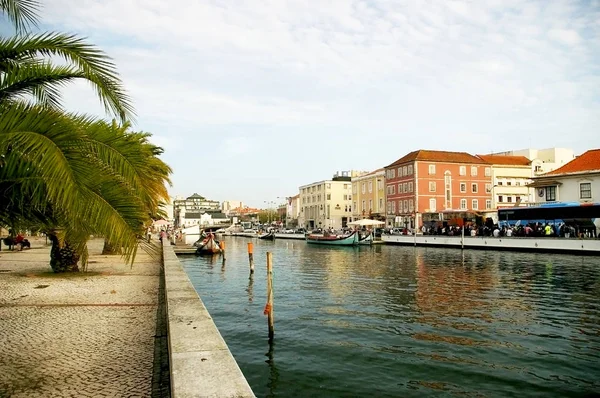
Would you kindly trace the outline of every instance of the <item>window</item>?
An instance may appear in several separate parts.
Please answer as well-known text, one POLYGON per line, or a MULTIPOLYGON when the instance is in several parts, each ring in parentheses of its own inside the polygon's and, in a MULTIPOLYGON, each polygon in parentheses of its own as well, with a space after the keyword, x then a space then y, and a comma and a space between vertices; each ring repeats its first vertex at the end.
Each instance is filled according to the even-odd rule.
POLYGON ((542 167, 540 165, 536 165, 534 171, 534 172, 538 173, 536 172, 542 172, 542 167))
POLYGON ((396 212, 396 202, 394 201, 392 201, 392 214, 395 214, 396 212))
POLYGON ((478 184, 476 183, 472 183, 472 193, 477 193, 478 191, 478 184))
POLYGON ((511 181, 507 181, 507 186, 511 186, 512 184, 512 182, 511 181))
POLYGON ((472 209, 474 210, 478 210, 478 201, 477 199, 473 199, 472 202, 472 209))
POLYGON ((413 192, 413 182, 409 182, 408 185, 408 190, 409 192, 413 192))
POLYGON ((353 208, 357 209, 355 208, 357 208, 357 203, 355 200, 353 203, 353 208))
POLYGON ((381 197, 379 200, 379 205, 378 212, 382 210, 383 208, 383 200, 381 197))
POLYGON ((556 201, 556 186, 550 186, 545 188, 545 193, 546 201, 556 201))
POLYGON ((431 212, 435 212, 436 210, 436 199, 434 198, 430 198, 429 205, 429 211, 431 212))
POLYGON ((503 182, 502 181, 498 181, 497 185, 500 186, 504 185, 503 184, 503 182))
POLYGON ((408 175, 412 175, 413 173, 413 167, 412 165, 408 165, 407 168, 407 173, 408 175))
POLYGON ((372 181, 369 181, 368 186, 368 192, 371 193, 373 188, 373 184, 372 181))
POLYGON ((391 169, 393 170, 390 170, 390 178, 395 178, 395 169, 391 169))
POLYGON ((347 194, 345 195, 344 196, 344 200, 349 200, 349 198, 347 194))
POLYGON ((371 200, 369 200, 369 211, 372 211, 373 209, 373 201, 371 200))
POLYGON ((503 196, 501 195, 498 196, 498 201, 499 203, 503 202, 503 196))
POLYGON ((486 202, 486 209, 491 209, 491 200, 487 199, 486 202))
POLYGON ((492 189, 492 184, 488 183, 485 186, 486 193, 490 193, 492 189))
POLYGON ((408 200, 404 200, 403 203, 403 209, 406 214, 408 211, 408 200))
POLYGON ((409 202, 409 212, 413 212, 414 210, 414 203, 413 199, 410 199, 409 202))
POLYGON ((507 202, 512 203, 512 196, 507 196, 507 202))
POLYGON ((466 175, 466 166, 460 166, 459 169, 459 175, 463 176, 466 175))
POLYGON ((491 169, 490 167, 486 167, 485 170, 485 176, 487 176, 487 177, 491 176, 491 169))
POLYGON ((331 184, 329 182, 327 185, 326 183, 326 188, 329 189, 331 188, 331 184))
POLYGON ((366 202, 364 199, 361 203, 361 209, 364 213, 365 210, 366 202))
POLYGON ((317 187, 317 191, 320 191, 321 189, 321 185, 318 185, 317 187))
POLYGON ((344 184, 343 187, 343 189, 348 189, 348 184, 344 184))
POLYGON ((460 209, 467 209, 467 200, 465 199, 461 199, 460 202, 460 209))
POLYGON ((362 184, 361 191, 364 195, 366 192, 366 184, 364 182, 362 184))
POLYGON ((378 190, 382 190, 383 188, 383 181, 379 179, 377 181, 377 188, 378 190))
POLYGON ((402 171, 402 167, 399 167, 398 170, 398 177, 399 177, 403 176, 402 171))
POLYGON ((321 200, 321 196, 319 193, 317 196, 317 201, 320 202, 321 200))
POLYGON ((521 182, 520 181, 516 181, 515 184, 516 186, 520 186, 521 184, 521 182))
POLYGON ((432 192, 436 192, 436 182, 434 181, 430 181, 429 184, 429 191, 432 192))
POLYGON ((357 185, 358 184, 354 183, 352 185, 352 193, 355 194, 357 193, 357 185))
POLYGON ((402 170, 403 176, 409 175, 408 174, 408 170, 407 166, 403 166, 402 170))
POLYGON ((583 199, 591 199, 592 195, 591 194, 591 183, 580 183, 580 198, 583 199))
POLYGON ((329 194, 326 194, 326 196, 327 200, 331 200, 331 194, 327 193, 329 194))
POLYGON ((387 204, 387 213, 390 214, 391 214, 391 202, 388 201, 387 204))
POLYGON ((402 188, 402 183, 399 183, 398 186, 398 191, 399 193, 403 193, 402 188))
POLYGON ((429 174, 431 175, 436 173, 436 169, 435 165, 429 165, 429 174))
POLYGON ((460 191, 461 193, 465 193, 466 191, 466 183, 460 183, 460 191))
POLYGON ((471 166, 471 176, 477 176, 477 167, 475 166, 471 166))

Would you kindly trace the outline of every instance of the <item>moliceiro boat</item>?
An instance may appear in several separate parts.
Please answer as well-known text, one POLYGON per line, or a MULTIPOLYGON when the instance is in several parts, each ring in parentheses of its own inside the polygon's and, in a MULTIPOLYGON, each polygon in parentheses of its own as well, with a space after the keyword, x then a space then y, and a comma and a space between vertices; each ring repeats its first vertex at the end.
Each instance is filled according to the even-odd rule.
POLYGON ((359 240, 358 233, 355 231, 350 234, 342 236, 332 235, 315 235, 311 234, 306 236, 306 242, 313 244, 331 245, 344 246, 353 246, 358 244, 359 240))
POLYGON ((266 234, 258 236, 259 239, 268 240, 275 240, 275 233, 276 232, 272 231, 266 234))
POLYGON ((221 249, 218 241, 216 241, 212 233, 205 238, 194 243, 197 248, 195 253, 199 255, 210 254, 216 254, 221 253, 221 249))

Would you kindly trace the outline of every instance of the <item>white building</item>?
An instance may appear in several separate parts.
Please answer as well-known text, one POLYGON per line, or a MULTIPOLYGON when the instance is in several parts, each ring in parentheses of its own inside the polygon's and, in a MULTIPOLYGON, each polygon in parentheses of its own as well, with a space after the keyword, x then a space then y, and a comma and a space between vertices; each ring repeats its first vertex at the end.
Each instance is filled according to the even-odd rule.
POLYGON ((242 201, 228 200, 229 201, 224 201, 222 204, 221 209, 224 214, 229 215, 230 212, 235 209, 243 208, 244 206, 242 201))
POLYGON ((561 202, 596 203, 600 203, 600 149, 594 149, 586 152, 563 166, 543 175, 534 178, 530 187, 535 188, 534 200, 536 203, 561 202))
POLYGON ((525 206, 529 203, 533 202, 533 188, 529 187, 533 173, 531 166, 531 162, 526 156, 494 155, 476 155, 491 165, 492 182, 486 184, 486 193, 491 193, 491 206, 485 208, 495 211, 499 208, 519 206, 525 206))
POLYGON ((493 155, 524 156, 531 161, 532 175, 535 176, 550 172, 559 168, 576 158, 572 149, 564 148, 530 149, 515 150, 497 153, 493 153, 493 155))
MULTIPOLYGON (((217 201, 209 200, 198 194, 194 193, 192 196, 182 199, 174 200, 173 203, 174 210, 173 211, 174 223, 175 227, 184 227, 194 225, 201 225, 206 226, 215 224, 215 222, 207 222, 207 217, 205 214, 209 214, 211 220, 216 219, 221 220, 226 218, 220 211, 220 203, 217 201)), ((221 221, 216 223, 222 223, 221 221)))
POLYGON ((348 222, 352 221, 352 189, 351 178, 356 175, 362 174, 364 172, 350 171, 344 171, 335 174, 331 180, 320 181, 299 187, 299 193, 298 204, 300 209, 298 219, 298 225, 309 230, 316 228, 327 228, 340 229, 346 226, 348 222))

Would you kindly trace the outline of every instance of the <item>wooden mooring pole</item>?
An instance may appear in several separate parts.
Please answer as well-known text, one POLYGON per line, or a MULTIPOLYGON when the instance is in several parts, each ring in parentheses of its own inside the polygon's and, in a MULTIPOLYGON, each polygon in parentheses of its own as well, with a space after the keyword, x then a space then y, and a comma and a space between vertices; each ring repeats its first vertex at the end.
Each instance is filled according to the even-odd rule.
POLYGON ((220 241, 219 244, 220 250, 221 248, 222 258, 222 266, 225 267, 226 260, 225 243, 224 241, 220 241))
POLYGON ((272 277, 273 279, 272 268, 272 253, 267 251, 267 303, 264 310, 264 314, 268 316, 268 330, 269 342, 272 342, 274 337, 274 328, 273 305, 273 284, 272 277))
POLYGON ((250 273, 250 277, 252 277, 253 272, 254 274, 254 269, 253 250, 253 244, 252 242, 248 242, 248 253, 249 259, 250 273))

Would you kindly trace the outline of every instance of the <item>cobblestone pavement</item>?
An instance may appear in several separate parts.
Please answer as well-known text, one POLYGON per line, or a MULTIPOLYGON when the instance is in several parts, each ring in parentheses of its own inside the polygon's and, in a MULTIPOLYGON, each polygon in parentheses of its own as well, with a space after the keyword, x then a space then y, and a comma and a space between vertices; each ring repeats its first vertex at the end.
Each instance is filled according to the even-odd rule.
POLYGON ((119 256, 101 256, 102 240, 90 241, 90 259, 87 273, 54 275, 49 266, 49 249, 43 240, 32 240, 32 249, 19 252, 7 252, 5 245, 0 253, 0 397, 140 397, 157 396, 155 352, 155 336, 159 329, 157 322, 159 312, 160 262, 139 250, 134 266, 125 265, 119 256), (153 387, 153 373, 156 381, 153 387))

